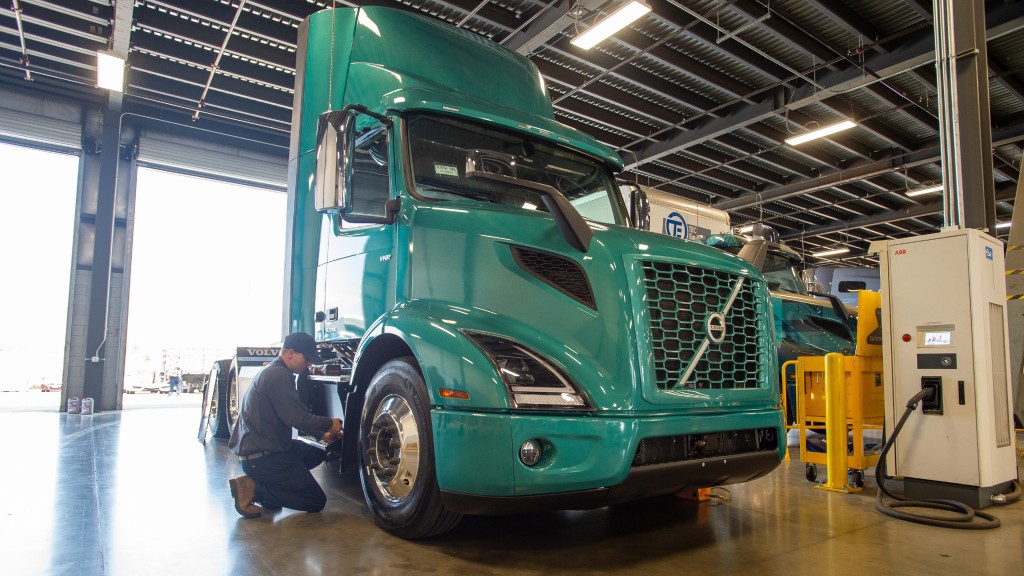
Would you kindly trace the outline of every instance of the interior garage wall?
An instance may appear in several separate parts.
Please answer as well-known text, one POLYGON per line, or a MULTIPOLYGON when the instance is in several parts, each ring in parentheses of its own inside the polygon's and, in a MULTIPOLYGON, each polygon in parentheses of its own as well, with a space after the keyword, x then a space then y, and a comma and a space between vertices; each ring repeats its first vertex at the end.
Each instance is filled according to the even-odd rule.
POLYGON ((136 173, 140 165, 284 192, 287 178, 287 152, 282 149, 279 155, 249 148, 244 141, 233 142, 223 136, 200 128, 163 130, 161 121, 129 112, 107 119, 103 107, 95 104, 81 104, 43 94, 0 86, 0 141, 37 148, 80 153, 80 165, 76 204, 76 214, 67 322, 65 334, 63 407, 68 397, 85 395, 85 366, 95 358, 103 362, 101 398, 97 398, 97 410, 120 409, 124 381, 125 341, 130 285, 136 173), (98 199, 101 195, 99 173, 102 159, 108 154, 117 154, 117 178, 115 182, 112 229, 100 230, 96 225, 104 220, 97 217, 98 199), (97 322, 97 316, 88 311, 95 301, 90 294, 93 274, 108 274, 105 314, 101 315, 105 339, 99 350, 89 350, 86 342, 91 322, 97 322), (109 269, 93 270, 93 257, 96 246, 105 246, 106 242, 96 243, 98 234, 111 234, 109 269), (116 150, 102 150, 99 137, 106 122, 119 122, 119 145, 116 150))

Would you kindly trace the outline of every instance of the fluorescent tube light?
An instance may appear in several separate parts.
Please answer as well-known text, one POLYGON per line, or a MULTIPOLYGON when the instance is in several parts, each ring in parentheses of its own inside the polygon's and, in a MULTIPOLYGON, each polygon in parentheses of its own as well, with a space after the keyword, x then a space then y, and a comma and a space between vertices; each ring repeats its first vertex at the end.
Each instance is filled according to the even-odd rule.
POLYGON ((1012 222, 1001 222, 996 224, 996 228, 999 229, 1006 228, 1011 226, 1012 222))
POLYGON ((739 230, 740 233, 745 233, 752 232, 754 228, 754 226, 753 225, 749 225, 741 228, 739 230))
POLYGON ((582 34, 571 40, 572 44, 584 49, 589 49, 652 10, 648 5, 632 0, 592 27, 582 34))
POLYGON ((908 197, 912 197, 929 193, 938 192, 943 191, 943 186, 941 185, 926 188, 918 189, 909 191, 904 194, 908 197))
POLYGON ((821 258, 819 257, 823 257, 841 254, 847 253, 851 250, 848 248, 837 248, 835 249, 827 250, 811 254, 811 256, 821 258))
POLYGON ((119 92, 123 92, 124 86, 124 76, 125 60, 122 58, 109 52, 97 51, 97 87, 119 92))
POLYGON ((855 127, 857 124, 850 120, 846 120, 839 123, 820 128, 819 129, 786 139, 785 142, 790 145, 796 145, 855 127))

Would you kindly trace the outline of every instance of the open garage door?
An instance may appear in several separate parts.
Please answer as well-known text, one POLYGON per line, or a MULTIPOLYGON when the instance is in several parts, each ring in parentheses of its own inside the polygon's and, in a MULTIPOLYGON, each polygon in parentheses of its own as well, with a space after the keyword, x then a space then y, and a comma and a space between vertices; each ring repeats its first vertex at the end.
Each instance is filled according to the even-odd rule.
POLYGON ((281 150, 279 154, 263 153, 249 149, 220 144, 211 140, 200 140, 144 129, 139 138, 138 162, 140 166, 147 166, 176 172, 229 181, 246 185, 285 191, 287 184, 287 150, 281 150))

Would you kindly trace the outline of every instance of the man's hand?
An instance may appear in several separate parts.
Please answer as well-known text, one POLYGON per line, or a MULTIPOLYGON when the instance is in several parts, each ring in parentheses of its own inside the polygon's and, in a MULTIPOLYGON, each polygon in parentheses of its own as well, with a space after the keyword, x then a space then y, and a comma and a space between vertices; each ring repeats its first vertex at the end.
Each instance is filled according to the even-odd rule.
POLYGON ((332 427, 323 435, 322 440, 326 443, 331 443, 338 440, 342 437, 342 421, 335 417, 332 421, 332 427))

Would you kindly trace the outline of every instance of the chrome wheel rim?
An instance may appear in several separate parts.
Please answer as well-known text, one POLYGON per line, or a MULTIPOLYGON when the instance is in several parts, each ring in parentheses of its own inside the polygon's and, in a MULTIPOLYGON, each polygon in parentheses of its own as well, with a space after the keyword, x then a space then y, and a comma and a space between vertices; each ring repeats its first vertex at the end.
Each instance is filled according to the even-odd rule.
POLYGON ((229 412, 229 420, 232 425, 237 420, 239 412, 237 375, 233 375, 230 381, 229 388, 228 406, 229 412))
POLYGON ((210 400, 209 422, 216 422, 219 415, 219 403, 218 399, 219 391, 217 386, 215 386, 211 395, 210 400))
POLYGON ((389 395, 380 403, 371 423, 367 439, 366 462, 367 472, 373 479, 379 493, 390 503, 397 504, 407 498, 415 485, 419 466, 419 431, 412 408, 404 398, 396 395, 389 395))

